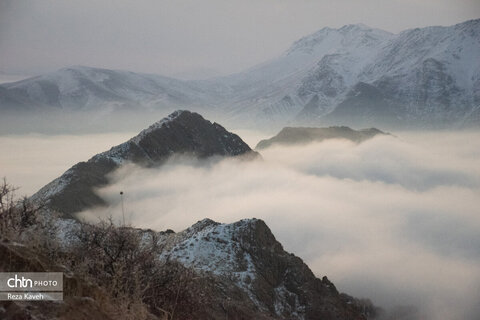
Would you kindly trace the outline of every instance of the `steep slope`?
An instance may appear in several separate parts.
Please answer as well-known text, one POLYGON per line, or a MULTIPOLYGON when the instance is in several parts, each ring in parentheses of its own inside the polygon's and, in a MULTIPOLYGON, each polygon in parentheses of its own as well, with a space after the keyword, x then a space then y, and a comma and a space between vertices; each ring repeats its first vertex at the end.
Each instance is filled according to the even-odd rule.
POLYGON ((407 120, 419 120, 427 125, 440 126, 461 121, 474 107, 479 105, 480 53, 480 19, 468 21, 451 27, 431 27, 419 29, 408 30, 401 33, 377 56, 376 62, 363 71, 362 75, 383 92, 383 94, 403 105, 407 108, 406 112, 407 120))
MULTIPOLYGON (((345 98, 333 111, 321 118, 320 123, 328 125, 370 126, 377 125, 382 125, 390 128, 399 126, 404 128, 407 124, 404 122, 405 114, 405 107, 384 95, 379 89, 371 85, 361 82, 359 82, 349 91, 345 98)), ((419 121, 413 118, 407 125, 414 126, 419 121)))
POLYGON ((112 148, 108 151, 96 155, 86 162, 80 162, 68 170, 61 176, 45 186, 32 196, 34 200, 39 199, 48 200, 48 207, 64 214, 69 215, 92 206, 104 204, 103 200, 96 195, 93 189, 108 184, 107 175, 125 163, 129 162, 144 166, 159 166, 173 154, 188 154, 198 158, 205 158, 213 156, 238 156, 243 155, 257 156, 237 135, 227 131, 217 123, 212 123, 198 114, 187 111, 176 111, 160 121, 154 124, 126 142, 112 148))
POLYGON ((297 113, 316 95, 318 100, 318 105, 322 111, 320 115, 332 110, 335 104, 349 87, 355 83, 358 72, 374 58, 384 43, 390 39, 393 35, 387 32, 362 25, 348 25, 339 29, 325 28, 296 42, 282 55, 278 58, 241 73, 222 79, 225 86, 229 87, 231 93, 226 96, 231 102, 231 116, 245 121, 262 123, 266 120, 271 122, 284 123, 294 118, 297 113))
MULTIPOLYGON (((356 52, 348 52, 359 60, 350 65, 350 84, 344 83, 345 73, 337 66, 344 67, 349 65, 344 61, 338 62, 338 55, 327 55, 322 58, 317 69, 309 76, 303 79, 302 88, 312 88, 306 92, 320 96, 327 94, 338 96, 338 91, 345 94, 340 100, 327 102, 334 111, 319 123, 327 124, 338 123, 352 125, 377 125, 411 127, 443 127, 462 126, 479 103, 478 97, 480 72, 480 20, 472 20, 449 27, 432 27, 408 30, 396 35, 392 35, 362 59, 356 52), (375 88, 377 92, 365 101, 366 93, 359 95, 351 94, 367 90, 366 84, 371 85, 370 94, 375 88), (364 88, 357 88, 361 83, 364 88)), ((314 109, 308 103, 296 119, 304 123, 317 123, 328 110, 318 101, 314 109)), ((306 90, 301 89, 299 95, 306 90)))
POLYGON ((277 145, 294 145, 305 144, 313 142, 320 142, 329 139, 346 139, 356 143, 359 143, 372 138, 377 135, 384 135, 387 134, 375 128, 356 130, 344 126, 342 127, 314 128, 302 127, 288 127, 284 128, 275 136, 269 139, 263 140, 260 141, 255 148, 256 150, 265 149, 277 145))
MULTIPOLYGON (((301 259, 284 251, 282 246, 275 238, 263 220, 249 219, 230 224, 220 224, 206 218, 178 234, 163 234, 160 240, 165 246, 160 259, 176 260, 202 274, 218 278, 220 289, 217 294, 224 292, 215 298, 220 302, 229 296, 229 306, 241 305, 257 312, 252 317, 260 319, 260 315, 269 315, 271 319, 365 319, 361 314, 361 308, 354 303, 355 299, 339 293, 331 282, 325 277, 318 279, 301 259), (245 294, 240 296, 233 294, 238 289, 245 294)), ((234 318, 244 318, 240 313, 234 318)))
POLYGON ((267 121, 275 123, 289 122, 307 124, 327 123, 334 118, 340 123, 354 120, 357 126, 368 123, 378 126, 394 124, 403 127, 455 127, 477 122, 468 119, 480 103, 480 18, 448 27, 431 27, 414 29, 394 34, 360 25, 348 25, 338 29, 325 28, 296 42, 285 54, 278 58, 240 74, 224 79, 224 83, 233 93, 227 96, 232 102, 231 116, 251 122, 261 123, 267 121), (377 97, 371 96, 368 104, 364 102, 365 95, 357 97, 351 95, 359 84, 368 84, 378 91, 377 97), (321 119, 330 112, 336 112, 328 119, 321 119), (340 105, 341 111, 333 111, 340 105), (355 106, 346 109, 345 105, 355 106))
POLYGON ((68 244, 62 238, 51 238, 52 230, 44 234, 47 238, 36 238, 37 243, 31 244, 33 234, 44 231, 37 229, 27 231, 30 236, 13 240, 0 240, 0 272, 64 272, 64 301, 55 302, 0 301, 0 319, 166 319, 165 314, 174 319, 195 319, 199 320, 224 319, 308 319, 339 320, 375 318, 379 310, 368 300, 360 300, 338 292, 333 284, 325 277, 318 279, 301 259, 286 252, 263 221, 255 219, 248 219, 229 224, 220 224, 206 218, 182 232, 158 232, 127 227, 108 226, 95 231, 93 225, 80 227, 81 222, 74 222, 77 228, 68 244), (135 263, 138 280, 132 289, 142 291, 140 295, 122 296, 123 291, 114 285, 110 286, 112 275, 102 262, 108 262, 101 253, 104 249, 108 252, 116 252, 123 257, 116 261, 117 272, 113 277, 128 274, 117 270, 122 267, 130 269, 135 263), (143 264, 142 259, 123 259, 137 251, 148 262, 143 264), (39 245, 44 241, 49 242, 47 247, 39 245), (101 278, 108 274, 108 279, 101 278), (86 269, 82 264, 89 265, 86 269))

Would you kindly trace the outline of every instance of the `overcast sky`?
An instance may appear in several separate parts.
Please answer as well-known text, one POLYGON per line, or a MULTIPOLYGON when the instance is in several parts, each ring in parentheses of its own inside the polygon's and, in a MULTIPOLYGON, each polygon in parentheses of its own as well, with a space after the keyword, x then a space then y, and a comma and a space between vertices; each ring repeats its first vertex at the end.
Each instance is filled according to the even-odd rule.
POLYGON ((172 75, 182 77, 198 77, 237 72, 281 54, 292 42, 325 26, 336 27, 353 23, 361 23, 393 32, 397 32, 409 28, 431 25, 449 25, 480 17, 480 0, 344 0, 331 1, 317 0, 144 0, 134 1, 100 0, 67 1, 61 0, 0 0, 0 72, 27 74, 34 74, 52 71, 65 66, 84 65, 172 75))

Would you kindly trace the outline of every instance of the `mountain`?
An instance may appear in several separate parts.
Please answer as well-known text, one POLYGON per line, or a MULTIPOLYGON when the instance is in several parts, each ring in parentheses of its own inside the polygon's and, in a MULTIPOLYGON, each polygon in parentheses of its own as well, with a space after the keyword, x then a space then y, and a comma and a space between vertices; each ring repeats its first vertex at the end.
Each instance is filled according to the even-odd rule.
POLYGON ((363 25, 348 25, 338 29, 324 28, 313 34, 296 41, 287 51, 277 58, 240 74, 234 75, 223 79, 223 83, 231 88, 232 93, 229 97, 234 109, 232 115, 249 122, 256 121, 260 123, 266 119, 270 121, 284 124, 289 121, 293 120, 303 107, 313 99, 317 100, 316 107, 322 109, 325 113, 331 111, 340 100, 343 94, 356 83, 356 74, 373 60, 379 50, 393 35, 384 31, 367 27, 363 25))
MULTIPOLYGON (((184 231, 177 233, 161 233, 158 243, 165 244, 160 259, 177 261, 204 276, 212 276, 219 284, 213 288, 214 302, 207 309, 208 319, 220 318, 214 314, 220 314, 222 319, 226 311, 219 308, 227 300, 226 309, 237 310, 235 314, 228 315, 228 318, 247 319, 365 319, 360 301, 346 295, 341 295, 330 281, 325 277, 318 279, 301 259, 285 251, 264 221, 256 219, 246 219, 230 224, 221 224, 205 218, 184 231)), ((365 305, 370 313, 375 313, 372 305, 365 305)))
POLYGON ((118 110, 134 111, 139 115, 146 112, 181 106, 219 117, 229 125, 244 127, 284 126, 288 124, 374 126, 409 128, 449 128, 470 126, 479 127, 478 112, 480 105, 480 18, 446 27, 441 26, 411 29, 395 34, 360 24, 344 26, 338 29, 324 28, 295 42, 287 51, 278 57, 240 73, 207 80, 183 81, 159 76, 84 67, 71 67, 49 74, 17 82, 0 85, 0 110, 14 112, 20 110, 67 110, 104 112, 102 119, 110 117, 118 110))
POLYGON ((388 134, 374 128, 355 130, 345 126, 341 127, 318 128, 298 127, 285 127, 276 135, 272 138, 260 141, 255 148, 257 150, 265 149, 277 145, 294 145, 305 144, 313 142, 320 142, 329 139, 346 139, 356 143, 359 143, 372 138, 377 135, 383 135, 388 134))
POLYGON ((146 167, 158 166, 165 162, 172 155, 184 154, 191 155, 200 159, 215 156, 241 156, 254 157, 259 156, 253 150, 236 135, 227 131, 220 125, 204 119, 201 115, 187 111, 176 111, 165 118, 155 123, 126 142, 112 148, 108 151, 96 155, 86 162, 81 162, 75 165, 58 178, 48 184, 33 195, 31 199, 48 201, 48 207, 64 214, 70 215, 90 207, 104 204, 103 200, 95 194, 94 189, 107 184, 108 180, 107 175, 126 163, 133 163, 146 167))
MULTIPOLYGON (((337 105, 335 109, 323 117, 321 122, 327 124, 341 124, 353 126, 367 126, 376 123, 390 128, 400 127, 405 126, 405 122, 402 122, 406 116, 405 108, 399 103, 392 101, 377 88, 374 86, 363 82, 359 82, 347 93, 343 101, 337 105)), ((307 114, 304 117, 305 121, 315 113, 314 109, 307 110, 307 106, 301 111, 307 114)), ((413 119, 408 123, 411 125, 413 119)))
POLYGON ((156 75, 135 73, 131 72, 78 66, 61 69, 55 72, 11 83, 2 84, 0 95, 3 110, 34 110, 42 108, 70 111, 94 111, 100 108, 109 108, 113 110, 121 110, 125 108, 142 108, 148 110, 154 108, 162 108, 183 105, 190 105, 201 104, 209 96, 192 83, 156 75))
POLYGON ((279 58, 239 75, 233 76, 229 80, 237 90, 251 83, 250 96, 239 102, 240 109, 248 109, 247 117, 286 121, 290 123, 369 126, 424 127, 430 128, 462 126, 468 123, 479 123, 470 119, 480 103, 480 18, 448 27, 436 27, 418 28, 394 34, 362 25, 348 25, 338 29, 325 28, 294 43, 290 49, 279 58))
MULTIPOLYGON (((24 243, 2 239, 0 243, 0 272, 64 272, 64 300, 38 308, 38 301, 0 301, 0 319, 133 319, 168 319, 191 319, 203 320, 218 319, 244 319, 277 320, 284 319, 363 320, 380 315, 381 310, 377 308, 367 299, 357 299, 339 292, 327 277, 317 278, 301 259, 285 251, 264 222, 257 219, 246 219, 230 224, 221 224, 205 218, 179 234, 172 231, 155 231, 111 226, 107 229, 92 229, 78 221, 72 224, 83 238, 71 237, 67 243, 63 238, 47 238, 49 245, 55 244, 51 256, 39 246, 41 227, 33 231, 37 238, 36 246, 29 246, 31 238, 23 238, 24 243), (108 267, 102 264, 102 255, 97 256, 95 252, 100 245, 100 252, 115 252, 123 258, 116 261, 117 272, 122 275, 120 281, 127 282, 130 277, 148 274, 144 284, 140 279, 133 287, 143 291, 141 296, 115 296, 113 283, 108 267), (89 237, 95 237, 87 251, 77 251, 89 237), (144 266, 133 273, 122 273, 120 267, 130 268, 144 266), (125 253, 139 258, 123 262, 125 253), (148 247, 149 241, 156 243, 153 253, 148 247), (106 274, 110 275, 106 280, 101 278, 106 274), (82 267, 82 263, 90 267, 82 267)), ((48 230, 48 235, 53 235, 52 230, 48 230)), ((65 235, 65 230, 60 230, 61 234, 65 235)))
MULTIPOLYGON (((0 271, 24 270, 59 271, 65 274, 65 300, 48 308, 47 312, 27 301, 0 302, 0 317, 8 319, 33 318, 86 319, 125 319, 119 306, 123 304, 130 315, 139 309, 141 319, 162 319, 166 317, 178 319, 290 319, 365 320, 367 315, 374 316, 378 310, 369 300, 360 300, 340 293, 327 277, 317 278, 301 259, 285 251, 264 222, 254 218, 223 225, 207 218, 178 233, 170 230, 160 232, 110 224, 90 224, 74 219, 75 212, 105 203, 95 194, 94 189, 108 184, 108 174, 126 163, 133 163, 145 167, 157 167, 173 155, 190 155, 200 159, 225 156, 255 158, 260 156, 236 135, 194 113, 187 111, 176 111, 125 142, 74 166, 32 196, 34 207, 37 200, 46 200, 46 207, 41 207, 37 222, 7 236, 19 238, 0 240, 0 271), (33 234, 36 238, 34 246, 20 243, 25 240, 31 245, 33 234), (63 216, 48 214, 52 209, 63 216), (115 287, 115 281, 123 282, 115 287)), ((12 212, 22 212, 22 206, 12 206, 12 212)))

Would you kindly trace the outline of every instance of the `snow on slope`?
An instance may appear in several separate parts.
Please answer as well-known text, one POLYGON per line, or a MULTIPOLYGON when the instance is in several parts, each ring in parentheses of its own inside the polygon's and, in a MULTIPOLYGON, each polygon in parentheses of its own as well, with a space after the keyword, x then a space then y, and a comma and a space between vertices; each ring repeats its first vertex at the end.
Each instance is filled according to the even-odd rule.
MULTIPOLYGON (((230 87, 232 93, 226 96, 231 103, 231 116, 245 117, 250 120, 257 118, 272 117, 274 121, 287 121, 293 118, 316 92, 309 92, 309 83, 315 80, 318 69, 322 68, 323 58, 335 57, 335 69, 347 86, 354 84, 358 73, 367 63, 373 59, 383 44, 392 37, 391 33, 361 25, 348 25, 338 29, 325 28, 296 42, 282 55, 276 59, 260 65, 244 72, 227 77, 223 79, 225 84, 230 87), (285 97, 291 102, 285 106, 285 97)), ((325 104, 332 104, 330 99, 326 99, 325 104)))
MULTIPOLYGON (((159 76, 84 67, 65 68, 54 73, 0 86, 0 107, 5 108, 8 103, 15 104, 17 109, 39 105, 67 109, 91 110, 98 109, 108 109, 107 115, 116 109, 150 110, 181 107, 221 116, 222 122, 237 127, 255 127, 273 124, 282 127, 295 120, 307 119, 313 121, 320 120, 348 98, 348 94, 360 82, 374 86, 390 106, 397 105, 401 107, 399 118, 427 126, 433 123, 440 126, 449 127, 467 122, 477 123, 477 110, 480 104, 480 18, 448 27, 431 27, 407 30, 398 34, 393 34, 363 25, 348 25, 338 29, 324 28, 295 42, 285 53, 276 58, 238 74, 202 81, 182 81, 159 76)), ((364 116, 360 109, 359 117, 364 116)))
POLYGON ((165 232, 159 234, 159 245, 163 248, 159 258, 164 261, 175 260, 201 274, 214 276, 225 284, 229 283, 245 292, 250 301, 260 310, 272 314, 281 319, 363 319, 360 313, 350 312, 357 308, 352 305, 353 299, 345 299, 346 295, 340 295, 334 285, 325 276, 321 280, 317 278, 303 261, 294 255, 286 252, 263 221, 254 218, 241 220, 231 224, 222 224, 206 219, 198 222, 191 227, 179 233, 165 232))
POLYGON ((338 29, 325 28, 296 42, 280 57, 244 72, 222 79, 224 85, 230 88, 226 97, 230 104, 230 117, 250 123, 269 121, 285 124, 292 120, 299 114, 310 120, 320 119, 347 98, 347 94, 361 81, 378 88, 390 105, 400 105, 406 114, 399 116, 407 121, 417 121, 420 126, 445 126, 460 125, 469 114, 473 114, 480 102, 480 18, 448 27, 431 27, 407 30, 398 34, 394 34, 362 25, 348 25, 338 29))
POLYGON ((257 271, 253 263, 251 255, 242 249, 240 242, 234 241, 236 233, 240 232, 244 229, 249 227, 250 220, 242 220, 234 224, 220 224, 208 219, 204 219, 186 230, 175 235, 174 239, 167 250, 163 252, 161 258, 162 260, 171 259, 177 260, 186 266, 193 267, 196 271, 210 272, 216 275, 225 276, 234 281, 237 285, 248 293, 251 300, 259 304, 252 292, 253 290, 252 283, 255 279, 257 271))
MULTIPOLYGON (((107 161, 111 161, 118 166, 120 166, 128 162, 126 156, 132 147, 132 143, 142 150, 139 146, 140 141, 153 131, 158 129, 164 126, 168 126, 168 124, 182 114, 183 111, 179 110, 153 124, 148 128, 143 130, 137 135, 125 142, 119 145, 113 147, 109 150, 98 154, 92 157, 91 161, 98 162, 107 161)), ((59 194, 72 182, 75 172, 71 167, 66 172, 43 187, 30 198, 34 201, 37 201, 43 199, 48 199, 59 194)), ((145 158, 149 156, 145 154, 145 158)))
POLYGON ((191 105, 208 99, 209 94, 204 92, 194 84, 170 78, 154 75, 79 66, 60 69, 55 72, 13 83, 3 84, 4 88, 30 101, 33 106, 44 106, 75 110, 90 110, 108 106, 119 107, 144 107, 149 108, 161 106, 191 105))
MULTIPOLYGON (((246 219, 230 224, 221 224, 208 219, 204 219, 185 230, 176 234, 164 234, 159 242, 167 244, 159 259, 164 260, 175 260, 197 271, 221 277, 233 282, 236 286, 244 291, 250 299, 260 310, 268 311, 269 307, 258 299, 258 291, 257 278, 262 276, 256 265, 263 262, 257 259, 261 258, 253 255, 251 247, 262 247, 266 245, 260 242, 255 236, 245 239, 244 237, 257 228, 260 221, 256 219, 246 219)), ((300 303, 298 295, 286 288, 283 282, 273 289, 275 293, 274 310, 278 316, 282 316, 286 312, 295 319, 305 319, 305 305, 300 303), (293 298, 295 308, 291 308, 293 298)), ((269 230, 268 234, 273 238, 269 230)))

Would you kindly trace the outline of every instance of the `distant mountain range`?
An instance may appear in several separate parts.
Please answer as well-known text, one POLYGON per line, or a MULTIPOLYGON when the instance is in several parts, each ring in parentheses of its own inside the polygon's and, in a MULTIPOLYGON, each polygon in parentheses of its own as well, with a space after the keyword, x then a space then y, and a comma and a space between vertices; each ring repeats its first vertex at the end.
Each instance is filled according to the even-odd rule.
POLYGON ((431 27, 411 29, 395 34, 361 25, 348 25, 338 29, 324 28, 297 41, 281 56, 241 73, 202 81, 183 81, 160 76, 85 67, 73 67, 17 82, 0 85, 0 108, 2 112, 35 111, 85 111, 102 112, 110 117, 116 111, 165 111, 181 107, 216 115, 228 124, 244 127, 255 127, 268 125, 281 126, 288 124, 370 126, 404 128, 451 128, 480 126, 480 18, 448 27, 431 27))

